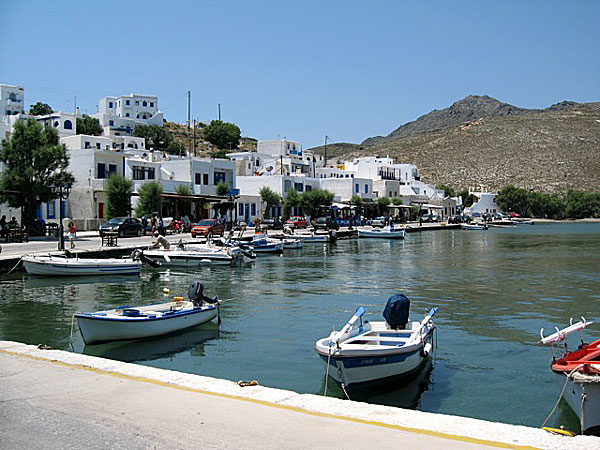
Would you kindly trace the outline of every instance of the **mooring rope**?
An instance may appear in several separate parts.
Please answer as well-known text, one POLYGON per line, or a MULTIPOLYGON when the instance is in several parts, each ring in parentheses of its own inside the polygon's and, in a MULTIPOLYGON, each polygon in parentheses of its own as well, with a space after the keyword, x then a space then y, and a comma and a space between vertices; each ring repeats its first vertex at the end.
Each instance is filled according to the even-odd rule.
POLYGON ((74 351, 74 348, 72 342, 74 327, 74 323, 75 315, 78 313, 74 313, 72 316, 71 323, 70 340, 69 341, 72 351, 74 351))
POLYGON ((569 380, 576 371, 580 369, 584 365, 580 365, 576 367, 565 377, 565 382, 562 389, 557 401, 554 407, 551 412, 543 423, 541 427, 542 428, 544 428, 548 421, 554 413, 557 408, 564 393, 568 382, 569 380))
POLYGON ((8 275, 14 271, 22 262, 22 259, 19 259, 16 265, 6 273, 1 276, 0 277, 1 278, 2 278, 8 275))

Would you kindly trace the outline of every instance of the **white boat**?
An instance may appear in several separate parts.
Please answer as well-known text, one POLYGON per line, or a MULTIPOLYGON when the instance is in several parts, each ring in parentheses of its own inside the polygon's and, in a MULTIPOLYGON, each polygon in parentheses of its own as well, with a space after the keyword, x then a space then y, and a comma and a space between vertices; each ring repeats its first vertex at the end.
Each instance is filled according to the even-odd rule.
POLYGON ((358 238, 373 238, 396 239, 405 239, 405 229, 403 228, 386 227, 382 228, 376 228, 358 227, 358 238))
POLYGON ((460 227, 464 230, 487 230, 487 225, 478 223, 472 223, 466 224, 468 223, 462 223, 460 227))
POLYGON ((246 248, 257 254, 262 253, 275 253, 279 254, 283 253, 284 247, 284 242, 281 240, 269 238, 266 234, 256 234, 250 242, 243 244, 240 243, 241 246, 246 248))
POLYGON ((26 271, 31 275, 54 276, 79 276, 102 275, 139 275, 141 268, 141 261, 131 258, 111 258, 103 259, 71 257, 66 257, 66 255, 26 255, 21 258, 26 271))
POLYGON ((217 298, 209 299, 202 294, 203 287, 201 283, 195 282, 190 287, 190 297, 187 302, 181 297, 174 297, 172 302, 136 307, 124 306, 113 309, 75 314, 83 340, 87 345, 115 341, 148 338, 167 334, 194 327, 207 322, 218 316, 218 302, 217 298))
POLYGON ((559 344, 566 339, 569 334, 581 331, 593 323, 583 319, 575 324, 571 320, 571 325, 561 330, 557 329, 556 333, 546 337, 543 336, 543 328, 540 333, 541 337, 540 344, 552 344, 553 356, 551 368, 562 387, 565 400, 580 420, 581 431, 585 434, 600 434, 600 339, 586 345, 581 338, 581 344, 574 350, 568 350, 565 343, 563 355, 557 358, 555 344, 559 344))
POLYGON ((299 239, 290 238, 286 238, 282 240, 284 245, 284 249, 298 249, 303 248, 305 242, 299 239))
POLYGON ((177 247, 168 249, 151 249, 143 251, 143 256, 149 259, 160 263, 164 265, 188 267, 194 267, 204 265, 222 265, 231 264, 242 259, 246 255, 252 257, 250 252, 245 252, 237 247, 217 247, 213 248, 189 245, 182 248, 177 247))
POLYGON ((338 332, 332 332, 330 336, 317 341, 314 348, 325 365, 327 374, 345 388, 360 387, 369 384, 386 382, 416 374, 432 350, 432 338, 435 327, 432 319, 438 308, 432 308, 421 322, 408 320, 409 301, 402 293, 389 298, 384 311, 385 322, 362 321, 365 309, 360 307, 344 327, 338 332))
POLYGON ((318 243, 331 242, 337 239, 334 231, 327 233, 295 233, 291 235, 287 235, 288 238, 300 240, 305 243, 318 243))

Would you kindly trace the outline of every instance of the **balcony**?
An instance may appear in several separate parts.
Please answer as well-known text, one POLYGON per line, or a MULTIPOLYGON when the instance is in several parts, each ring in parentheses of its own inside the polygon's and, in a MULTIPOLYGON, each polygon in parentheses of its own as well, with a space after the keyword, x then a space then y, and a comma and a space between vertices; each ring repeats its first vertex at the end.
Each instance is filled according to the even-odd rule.
POLYGON ((91 178, 91 187, 93 191, 107 191, 108 181, 108 179, 91 178))

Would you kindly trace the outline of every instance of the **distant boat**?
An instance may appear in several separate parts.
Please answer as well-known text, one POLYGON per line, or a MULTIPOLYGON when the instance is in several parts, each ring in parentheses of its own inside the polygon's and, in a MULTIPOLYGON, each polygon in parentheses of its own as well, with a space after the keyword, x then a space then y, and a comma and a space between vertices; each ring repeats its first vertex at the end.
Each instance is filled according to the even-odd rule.
POLYGON ((218 301, 216 297, 211 299, 203 295, 203 284, 194 281, 189 288, 189 301, 184 301, 183 297, 174 297, 172 302, 142 306, 123 306, 108 310, 79 313, 75 314, 83 340, 88 345, 115 341, 148 338, 168 334, 197 326, 210 321, 218 315, 218 301))
POLYGON ((187 245, 182 248, 178 247, 171 249, 151 249, 143 251, 143 256, 149 259, 165 265, 188 267, 195 267, 203 265, 221 265, 232 264, 246 256, 252 259, 254 256, 250 251, 243 250, 238 247, 216 247, 212 248, 198 245, 187 245))
POLYGON ((358 238, 372 238, 395 239, 405 239, 405 229, 403 228, 386 227, 382 228, 374 228, 358 227, 358 238))
POLYGON ((410 302, 402 293, 389 298, 384 311, 385 322, 362 321, 365 310, 362 306, 356 312, 339 332, 332 332, 330 336, 317 341, 314 348, 325 365, 327 374, 337 382, 347 387, 356 387, 389 381, 415 374, 419 371, 425 358, 429 355, 432 349, 431 341, 435 327, 432 319, 438 308, 432 308, 420 322, 408 320, 410 302))
POLYGON ((102 275, 139 275, 142 263, 139 259, 129 258, 109 258, 105 259, 70 257, 63 255, 26 255, 21 258, 26 271, 29 275, 52 276, 79 276, 102 275))
POLYGON ((487 225, 478 223, 472 223, 466 224, 468 223, 462 223, 460 227, 464 230, 486 230, 488 229, 487 225))

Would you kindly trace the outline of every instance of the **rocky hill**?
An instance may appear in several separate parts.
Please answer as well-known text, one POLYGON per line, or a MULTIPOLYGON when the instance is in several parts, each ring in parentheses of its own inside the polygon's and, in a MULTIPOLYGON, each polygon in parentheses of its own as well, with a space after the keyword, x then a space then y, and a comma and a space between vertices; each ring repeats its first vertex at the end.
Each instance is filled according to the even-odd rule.
MULTIPOLYGON (((377 155, 394 157, 398 163, 414 163, 420 168, 422 179, 433 184, 446 184, 457 188, 470 187, 497 190, 508 184, 530 189, 551 192, 564 192, 571 188, 591 192, 600 192, 600 103, 587 103, 563 102, 542 110, 521 109, 486 96, 469 96, 442 110, 436 110, 398 128, 387 136, 366 139, 362 144, 340 144, 328 145, 327 154, 328 161, 343 160, 358 156, 377 155)), ((317 147, 317 153, 324 154, 324 147, 317 147)))

